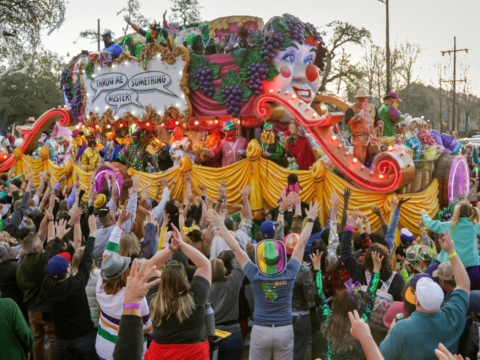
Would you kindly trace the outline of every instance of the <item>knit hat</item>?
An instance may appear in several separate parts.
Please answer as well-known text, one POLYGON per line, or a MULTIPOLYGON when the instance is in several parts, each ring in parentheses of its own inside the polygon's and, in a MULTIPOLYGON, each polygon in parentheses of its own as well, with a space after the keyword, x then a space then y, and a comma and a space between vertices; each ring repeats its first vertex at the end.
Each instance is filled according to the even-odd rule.
POLYGON ((275 233, 274 221, 264 221, 261 225, 260 230, 263 237, 267 239, 270 238, 272 238, 275 233))
POLYGON ((57 136, 56 139, 56 141, 60 143, 61 142, 66 141, 66 138, 63 136, 57 136))
MULTIPOLYGON (((256 262, 259 271, 265 275, 279 275, 285 270, 287 261, 285 245, 281 241, 275 240, 263 240, 257 244, 255 252, 256 262)), ((270 294, 266 294, 267 297, 270 294)))
POLYGON ((291 255, 292 254, 294 249, 298 242, 300 235, 301 234, 296 233, 292 233, 288 235, 283 239, 283 242, 285 246, 287 254, 291 255))
POLYGON ((94 203, 94 207, 98 209, 102 208, 106 203, 106 196, 103 194, 99 194, 96 199, 94 203))
POLYGON ((53 257, 48 261, 47 266, 47 270, 51 276, 55 278, 59 277, 65 274, 65 273, 69 266, 69 264, 71 257, 70 253, 66 252, 63 252, 53 257))
POLYGON ((403 243, 407 243, 410 244, 412 243, 414 238, 412 233, 406 228, 402 228, 400 231, 400 238, 403 243))

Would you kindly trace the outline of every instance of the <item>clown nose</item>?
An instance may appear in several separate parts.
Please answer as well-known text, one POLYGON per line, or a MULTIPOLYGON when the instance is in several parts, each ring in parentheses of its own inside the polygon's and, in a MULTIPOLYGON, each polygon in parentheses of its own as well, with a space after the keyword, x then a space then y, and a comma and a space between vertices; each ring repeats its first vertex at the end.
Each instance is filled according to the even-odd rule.
POLYGON ((317 67, 311 64, 307 65, 307 66, 305 71, 307 79, 311 82, 315 81, 318 77, 319 75, 317 67))

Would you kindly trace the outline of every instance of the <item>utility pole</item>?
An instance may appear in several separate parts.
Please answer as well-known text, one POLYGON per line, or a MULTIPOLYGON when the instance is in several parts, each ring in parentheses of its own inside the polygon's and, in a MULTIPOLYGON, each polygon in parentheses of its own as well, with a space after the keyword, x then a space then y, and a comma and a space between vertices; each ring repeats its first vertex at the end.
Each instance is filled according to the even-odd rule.
POLYGON ((391 66, 390 59, 391 53, 390 55, 389 28, 389 0, 378 0, 386 5, 386 69, 387 77, 386 92, 387 94, 391 92, 391 66))
MULTIPOLYGON (((454 55, 454 63, 453 76, 453 80, 444 81, 447 82, 453 83, 453 99, 452 120, 453 118, 452 127, 452 131, 459 130, 456 126, 456 81, 457 83, 456 76, 456 53, 464 51, 468 54, 468 49, 458 49, 457 51, 456 44, 456 35, 454 38, 454 49, 452 50, 445 51, 441 51, 443 57, 446 53, 450 54, 453 53, 454 55)), ((467 79, 463 80, 458 81, 460 82, 467 81, 465 80, 467 79)))
POLYGON ((98 48, 98 52, 100 52, 100 19, 98 19, 98 23, 97 38, 98 48))

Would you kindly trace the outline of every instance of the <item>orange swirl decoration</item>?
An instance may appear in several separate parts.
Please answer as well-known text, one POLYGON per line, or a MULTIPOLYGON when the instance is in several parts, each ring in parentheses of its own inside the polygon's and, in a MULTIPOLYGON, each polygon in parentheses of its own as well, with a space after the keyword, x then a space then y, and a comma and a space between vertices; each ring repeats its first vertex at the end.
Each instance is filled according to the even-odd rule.
POLYGON ((190 171, 191 171, 192 165, 192 163, 189 157, 188 156, 184 156, 179 162, 179 164, 178 166, 181 173, 184 174, 190 171))

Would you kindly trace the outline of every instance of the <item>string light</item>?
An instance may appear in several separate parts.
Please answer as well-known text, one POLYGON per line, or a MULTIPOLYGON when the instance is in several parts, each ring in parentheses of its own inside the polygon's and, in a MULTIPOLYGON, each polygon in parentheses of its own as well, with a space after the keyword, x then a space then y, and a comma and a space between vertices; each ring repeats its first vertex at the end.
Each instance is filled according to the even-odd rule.
POLYGON ((176 120, 175 125, 179 125, 179 122, 177 121, 176 120))
POLYGON ((388 148, 389 151, 392 151, 393 149, 392 145, 391 147, 390 145, 388 148))
POLYGON ((379 174, 379 178, 382 179, 385 177, 381 174, 379 174))
POLYGON ((358 159, 357 161, 357 158, 354 158, 353 161, 355 163, 357 163, 358 159))
POLYGON ((150 126, 150 123, 147 123, 147 126, 150 126))
POLYGON ((331 138, 333 138, 331 139, 335 141, 336 140, 336 136, 334 134, 331 138))
POLYGON ((199 124, 198 120, 195 120, 194 124, 196 125, 200 125, 199 124))

